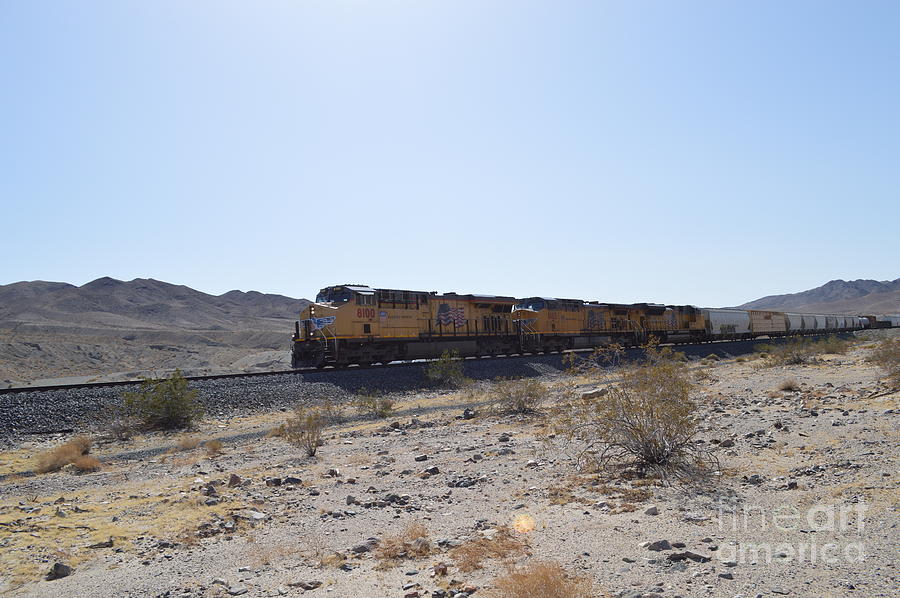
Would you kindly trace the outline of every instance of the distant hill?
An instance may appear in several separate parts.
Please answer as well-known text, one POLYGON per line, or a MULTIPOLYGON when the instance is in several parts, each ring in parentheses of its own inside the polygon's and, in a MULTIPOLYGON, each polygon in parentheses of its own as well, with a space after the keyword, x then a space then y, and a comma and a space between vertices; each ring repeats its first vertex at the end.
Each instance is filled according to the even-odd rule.
POLYGON ((900 278, 891 281, 859 280, 849 281, 833 280, 819 287, 798 293, 768 296, 737 306, 746 309, 769 309, 783 311, 814 312, 849 314, 873 314, 900 313, 900 278))
POLYGON ((128 370, 141 371, 179 367, 198 372, 215 371, 225 368, 254 369, 257 363, 286 362, 293 322, 309 302, 280 295, 234 290, 218 296, 204 293, 184 286, 143 278, 125 281, 104 277, 80 286, 56 282, 34 281, 0 285, 0 379, 24 380, 59 376, 103 374, 128 370), (252 355, 267 353, 257 361, 252 355))

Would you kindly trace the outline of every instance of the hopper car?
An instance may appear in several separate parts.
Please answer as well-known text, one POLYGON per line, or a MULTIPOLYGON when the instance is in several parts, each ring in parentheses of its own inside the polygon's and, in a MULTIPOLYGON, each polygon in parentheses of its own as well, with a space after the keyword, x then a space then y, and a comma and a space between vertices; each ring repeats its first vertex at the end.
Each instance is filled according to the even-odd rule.
POLYGON ((620 304, 548 297, 515 298, 510 296, 448 293, 373 288, 365 285, 337 285, 321 289, 314 301, 301 312, 292 336, 292 364, 293 368, 375 364, 403 360, 435 358, 450 350, 463 357, 519 354, 525 352, 557 352, 574 349, 588 349, 616 343, 626 346, 639 346, 652 337, 666 344, 844 332, 866 328, 900 327, 900 317, 788 313, 766 310, 721 309, 648 303, 620 304))

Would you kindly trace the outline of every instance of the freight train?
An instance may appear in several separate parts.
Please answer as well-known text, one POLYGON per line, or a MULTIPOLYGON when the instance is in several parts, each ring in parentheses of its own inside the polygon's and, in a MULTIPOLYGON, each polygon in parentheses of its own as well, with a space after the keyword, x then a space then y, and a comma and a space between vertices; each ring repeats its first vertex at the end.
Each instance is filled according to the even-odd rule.
POLYGON ((364 285, 340 285, 322 288, 314 302, 301 312, 292 337, 292 364, 293 368, 374 364, 402 360, 436 358, 446 351, 456 351, 461 357, 503 355, 585 349, 616 343, 635 347, 654 337, 663 344, 843 332, 867 328, 900 327, 900 316, 854 316, 827 314, 808 314, 761 310, 719 309, 647 303, 621 304, 543 297, 520 299, 508 296, 446 293, 372 288, 364 285))

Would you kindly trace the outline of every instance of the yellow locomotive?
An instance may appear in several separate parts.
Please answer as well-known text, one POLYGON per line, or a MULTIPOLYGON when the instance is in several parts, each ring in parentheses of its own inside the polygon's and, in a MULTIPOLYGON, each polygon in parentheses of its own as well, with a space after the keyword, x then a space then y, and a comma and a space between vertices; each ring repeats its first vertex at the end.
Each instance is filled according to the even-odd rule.
POLYGON ((314 302, 301 313, 301 320, 296 323, 293 340, 292 367, 382 363, 398 360, 438 357, 444 350, 454 350, 463 356, 507 354, 518 351, 517 337, 512 318, 511 308, 517 301, 512 297, 415 291, 371 288, 359 285, 339 285, 322 289, 314 302))
MULTIPOLYGON (((686 342, 840 332, 872 326, 875 317, 798 314, 756 310, 716 309, 646 303, 616 304, 544 297, 521 299, 504 296, 379 289, 361 285, 339 285, 323 288, 296 322, 292 345, 292 365, 296 368, 382 363, 398 360, 435 358, 449 349, 464 357, 514 354, 524 352, 550 352, 597 347, 615 342, 625 346, 637 346, 654 337, 661 342, 686 342)), ((895 320, 881 318, 889 325, 900 325, 900 317, 895 320)))

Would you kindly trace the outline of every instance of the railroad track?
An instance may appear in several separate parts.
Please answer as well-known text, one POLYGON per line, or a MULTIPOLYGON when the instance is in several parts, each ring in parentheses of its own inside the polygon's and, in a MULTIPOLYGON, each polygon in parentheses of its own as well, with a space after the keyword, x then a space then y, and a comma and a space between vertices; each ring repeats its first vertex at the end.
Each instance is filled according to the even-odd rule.
MULTIPOLYGON (((249 372, 192 376, 184 377, 190 381, 251 378, 284 375, 321 374, 370 369, 376 370, 391 368, 417 367, 432 360, 416 360, 412 361, 391 362, 387 364, 362 366, 356 365, 337 367, 331 366, 321 369, 313 367, 306 368, 259 372, 249 372)), ((134 386, 141 384, 143 380, 126 380, 124 381, 94 382, 54 385, 29 386, 0 389, 0 395, 21 393, 46 392, 62 390, 111 387, 134 386)), ((745 345, 749 347, 761 343, 779 343, 795 337, 777 337, 772 339, 767 338, 736 340, 722 340, 672 345, 681 350, 688 350, 693 348, 739 346, 745 345)), ((522 353, 518 354, 463 358, 466 361, 472 361, 522 358, 542 354, 540 353, 522 353)), ((805 339, 835 335, 831 334, 805 335, 805 339)), ((589 353, 590 349, 566 351, 566 352, 589 353)), ((838 336, 847 336, 853 333, 846 333, 838 336)), ((629 351, 640 351, 637 347, 629 351)), ((736 350, 729 350, 730 354, 736 350)))

